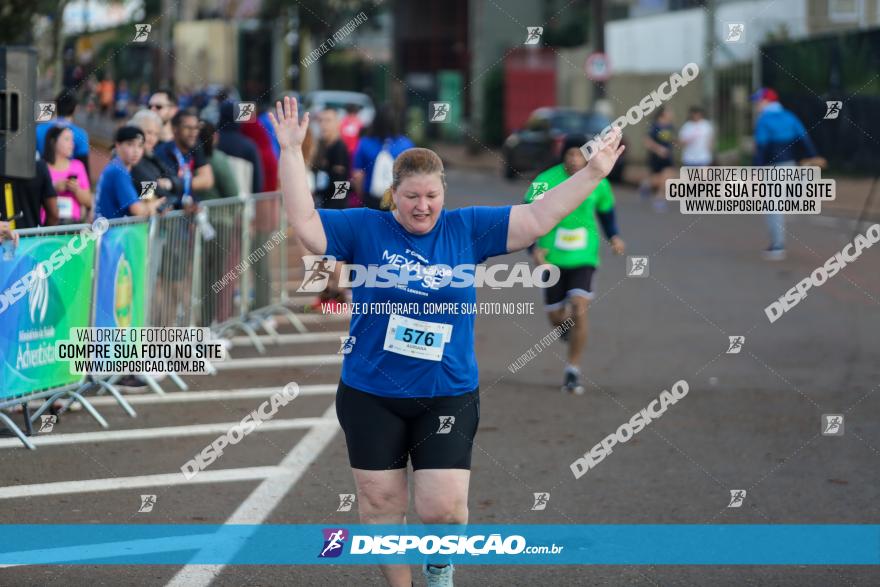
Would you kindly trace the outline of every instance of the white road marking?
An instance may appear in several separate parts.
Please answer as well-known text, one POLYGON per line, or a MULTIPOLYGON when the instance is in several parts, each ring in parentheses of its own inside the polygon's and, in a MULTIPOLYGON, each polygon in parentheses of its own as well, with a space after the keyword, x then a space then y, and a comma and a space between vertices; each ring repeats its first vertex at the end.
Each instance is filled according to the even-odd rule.
POLYGON ((231 359, 224 361, 217 361, 213 363, 214 367, 219 371, 242 369, 253 369, 279 367, 293 367, 314 366, 342 364, 343 356, 338 354, 326 354, 324 355, 310 355, 295 357, 257 357, 251 358, 231 359))
POLYGON ((5 552, 1 556, 6 559, 24 558, 31 559, 37 557, 41 560, 52 561, 44 563, 10 564, 0 564, 0 568, 5 568, 17 566, 34 566, 38 564, 56 564, 67 562, 114 557, 126 557, 163 552, 173 552, 198 549, 206 540, 210 540, 213 535, 209 534, 191 535, 103 543, 85 544, 67 547, 63 547, 25 551, 5 552))
POLYGON ((350 312, 342 313, 333 313, 329 312, 325 314, 320 312, 315 312, 317 313, 297 315, 304 324, 317 323, 323 323, 332 320, 349 320, 351 316, 350 312))
POLYGON ((0 499, 6 499, 68 494, 73 493, 85 493, 154 487, 167 487, 180 485, 258 480, 264 479, 283 471, 277 466, 255 467, 201 471, 188 481, 180 470, 176 473, 70 481, 10 486, 0 488, 0 499))
MULTIPOLYGON (((295 334, 280 334, 277 338, 269 335, 261 335, 257 337, 262 343, 272 345, 298 344, 320 342, 339 342, 341 337, 348 336, 348 331, 338 331, 334 332, 299 333, 295 334)), ((230 339, 233 345, 251 346, 252 341, 249 337, 243 336, 237 336, 230 339)))
MULTIPOLYGON (((237 390, 224 390, 169 392, 161 396, 155 394, 131 395, 122 394, 129 403, 135 405, 189 402, 267 398, 281 391, 281 386, 275 387, 252 388, 237 390)), ((336 394, 337 384, 301 385, 299 396, 311 396, 336 394)), ((106 396, 88 397, 88 401, 94 406, 117 405, 115 398, 106 396)))
MULTIPOLYGON (((323 425, 314 427, 288 454, 278 466, 283 471, 265 479, 237 509, 225 523, 261 525, 301 477, 305 471, 317 458, 323 450, 332 440, 338 430, 338 426, 323 425)), ((185 565, 165 587, 207 587, 222 571, 225 565, 198 565, 185 565)), ((324 413, 323 419, 336 424, 335 403, 324 413)), ((226 552, 218 553, 231 559, 239 547, 237 544, 230 544, 226 552)))
MULTIPOLYGON (((232 422, 121 430, 106 430, 78 433, 54 433, 31 436, 30 440, 38 447, 42 446, 61 445, 91 442, 100 442, 140 440, 170 437, 176 438, 225 433, 234 426, 239 425, 240 421, 232 422)), ((272 420, 264 421, 255 429, 254 433, 278 430, 299 429, 328 426, 336 423, 336 419, 330 420, 319 417, 272 420)), ((20 441, 16 438, 0 439, 0 448, 22 447, 20 441)))

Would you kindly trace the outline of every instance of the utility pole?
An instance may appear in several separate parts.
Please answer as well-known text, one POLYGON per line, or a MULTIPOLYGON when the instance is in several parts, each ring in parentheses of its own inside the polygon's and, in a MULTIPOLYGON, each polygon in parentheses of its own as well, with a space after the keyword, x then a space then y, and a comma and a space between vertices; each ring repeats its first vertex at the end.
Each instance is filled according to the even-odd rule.
POLYGON ((161 0, 161 16, 159 24, 160 29, 159 56, 159 69, 160 87, 165 86, 171 87, 171 82, 170 59, 169 52, 173 50, 171 28, 172 20, 176 20, 176 14, 172 14, 172 0, 161 0))
MULTIPOLYGON (((605 40, 604 35, 605 11, 604 0, 591 0, 592 18, 591 44, 593 52, 605 53, 605 40)), ((593 94, 593 106, 595 107, 598 102, 606 97, 606 93, 605 82, 593 80, 594 89, 593 94)))
POLYGON ((715 18, 716 14, 716 0, 705 0, 704 48, 705 62, 701 68, 704 106, 708 119, 717 125, 716 112, 717 105, 715 80, 714 61, 716 38, 715 18))

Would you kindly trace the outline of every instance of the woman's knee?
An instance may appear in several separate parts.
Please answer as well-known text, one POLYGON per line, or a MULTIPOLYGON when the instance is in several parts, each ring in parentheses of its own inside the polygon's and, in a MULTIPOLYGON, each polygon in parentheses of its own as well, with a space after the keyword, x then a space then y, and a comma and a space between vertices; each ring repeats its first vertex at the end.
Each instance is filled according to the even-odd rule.
POLYGON ((372 515, 379 514, 384 515, 405 514, 407 509, 408 496, 405 488, 404 489, 384 487, 367 483, 362 485, 358 491, 359 507, 359 511, 364 514, 372 515))
POLYGON ((460 499, 453 496, 433 496, 429 498, 417 498, 415 502, 416 513, 421 521, 426 524, 462 524, 467 522, 468 516, 468 509, 466 499, 460 499))

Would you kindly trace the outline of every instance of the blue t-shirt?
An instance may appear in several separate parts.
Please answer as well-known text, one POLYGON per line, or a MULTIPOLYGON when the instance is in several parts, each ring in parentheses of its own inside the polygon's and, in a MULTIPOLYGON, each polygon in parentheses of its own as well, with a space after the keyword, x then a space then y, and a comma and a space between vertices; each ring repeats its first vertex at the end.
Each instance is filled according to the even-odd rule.
POLYGON ((766 106, 757 119, 754 137, 755 143, 755 151, 752 163, 757 166, 776 165, 818 155, 816 149, 805 128, 795 115, 781 106, 777 101, 766 106))
POLYGON ((42 158, 45 142, 45 138, 48 130, 55 126, 62 126, 69 127, 72 131, 74 143, 74 149, 73 158, 87 157, 89 153, 89 135, 85 130, 64 118, 59 118, 52 121, 39 123, 36 127, 36 148, 42 158))
MULTIPOLYGON (((385 141, 379 138, 366 136, 360 139, 358 143, 357 149, 354 155, 353 168, 357 170, 363 170, 365 174, 363 186, 364 191, 368 198, 372 179, 373 167, 376 159, 383 148, 385 141)), ((398 136, 398 137, 387 139, 389 146, 389 152, 394 160, 404 151, 415 146, 413 142, 408 138, 404 136, 398 136)))
MULTIPOLYGON (((424 313, 424 304, 476 304, 476 287, 435 287, 422 281, 410 281, 407 287, 370 287, 354 285, 351 300, 362 309, 364 304, 385 303, 415 305, 420 312, 401 312, 395 318, 384 312, 353 312, 349 334, 356 338, 351 352, 343 356, 342 380, 349 386, 375 395, 400 398, 462 395, 477 389, 479 377, 474 348, 474 312, 424 313), (385 349, 389 339, 411 342, 411 335, 443 352, 440 360, 416 357, 385 349), (409 332, 409 319, 430 323, 437 329, 451 328, 448 342, 443 343, 438 335, 418 334, 418 327, 409 332)), ((363 208, 342 210, 318 209, 327 239, 326 254, 340 261, 367 266, 388 264, 427 268, 437 265, 481 264, 489 257, 507 253, 507 239, 511 206, 501 207, 478 206, 442 212, 431 232, 417 236, 406 231, 389 212, 363 208)))
POLYGON ((136 190, 129 170, 125 168, 120 159, 115 157, 105 168, 99 179, 96 194, 96 202, 95 211, 96 217, 103 217, 110 219, 127 216, 129 206, 138 201, 138 194, 136 190))

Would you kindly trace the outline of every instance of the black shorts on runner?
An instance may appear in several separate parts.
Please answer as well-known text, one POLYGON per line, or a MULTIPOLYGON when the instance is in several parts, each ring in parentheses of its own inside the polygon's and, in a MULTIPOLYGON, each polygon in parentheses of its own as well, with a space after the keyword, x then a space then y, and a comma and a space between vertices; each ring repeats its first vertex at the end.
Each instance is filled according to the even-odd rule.
POLYGON ((660 172, 667 168, 675 166, 672 159, 667 157, 660 157, 652 153, 649 158, 649 161, 651 172, 655 174, 660 172))
POLYGON ((592 266, 582 266, 574 268, 560 268, 560 278, 558 282, 549 288, 544 289, 545 303, 545 309, 549 311, 562 308, 569 296, 581 296, 589 299, 593 298, 592 283, 592 278, 596 268, 592 266))
POLYGON ((479 389, 462 395, 427 398, 392 398, 375 395, 352 388, 340 380, 336 397, 337 416, 346 438, 350 464, 354 468, 369 470, 390 470, 406 468, 409 457, 412 461, 413 470, 426 469, 470 469, 472 446, 479 422, 479 389))

